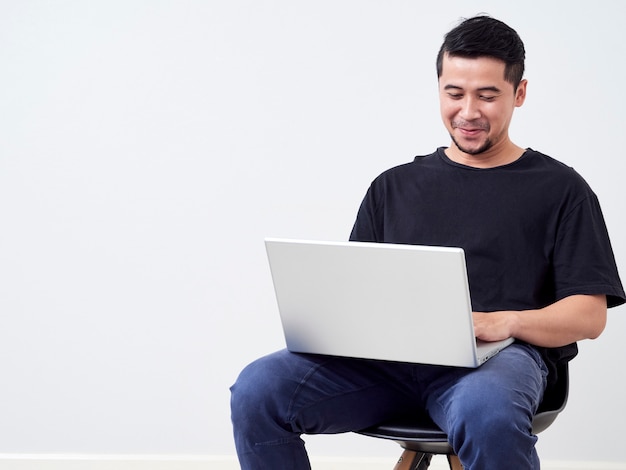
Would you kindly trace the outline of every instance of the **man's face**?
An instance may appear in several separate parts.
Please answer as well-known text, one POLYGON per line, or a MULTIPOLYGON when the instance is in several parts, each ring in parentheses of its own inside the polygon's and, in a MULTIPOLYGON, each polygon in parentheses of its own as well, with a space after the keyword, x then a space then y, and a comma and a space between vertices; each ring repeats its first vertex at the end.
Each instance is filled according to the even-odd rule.
POLYGON ((506 150, 511 143, 508 136, 508 130, 514 108, 522 105, 525 98, 526 84, 524 79, 515 91, 513 85, 504 79, 505 62, 488 57, 473 58, 451 57, 446 54, 443 60, 442 72, 439 81, 439 91, 441 116, 454 144, 451 149, 455 152, 459 151, 464 154, 474 156, 506 150))

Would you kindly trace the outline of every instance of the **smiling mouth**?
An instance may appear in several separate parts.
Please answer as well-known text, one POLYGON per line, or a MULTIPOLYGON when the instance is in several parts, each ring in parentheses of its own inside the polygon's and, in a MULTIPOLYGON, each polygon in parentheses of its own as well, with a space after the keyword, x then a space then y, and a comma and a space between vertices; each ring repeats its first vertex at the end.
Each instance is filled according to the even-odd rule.
POLYGON ((478 135, 483 132, 488 132, 489 128, 488 124, 478 123, 471 123, 460 121, 454 122, 453 120, 452 124, 452 128, 460 132, 464 136, 470 137, 474 137, 478 135))
POLYGON ((474 136, 484 131, 485 131, 485 129, 477 128, 457 128, 459 131, 466 135, 474 136))

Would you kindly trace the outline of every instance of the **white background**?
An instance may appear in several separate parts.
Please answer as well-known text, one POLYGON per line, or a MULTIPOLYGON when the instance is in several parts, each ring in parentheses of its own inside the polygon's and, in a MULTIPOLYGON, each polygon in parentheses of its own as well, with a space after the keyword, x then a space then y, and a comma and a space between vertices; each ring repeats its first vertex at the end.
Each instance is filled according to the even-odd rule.
MULTIPOLYGON (((485 11, 511 24, 526 41, 528 100, 516 113, 510 135, 517 144, 541 150, 575 167, 599 194, 622 274, 626 268, 626 224, 623 219, 625 158, 624 145, 626 95, 623 91, 626 3, 619 1, 449 1, 441 2, 350 0, 241 0, 0 1, 0 452, 233 454, 228 388, 246 362, 284 346, 262 240, 267 236, 346 240, 367 185, 382 171, 449 142, 439 118, 434 60, 443 36, 462 17, 485 11)), ((626 354, 624 308, 611 310, 607 330, 598 341, 581 343, 581 356, 571 365, 572 385, 569 408, 540 440, 540 454, 547 459, 621 461, 624 453, 610 438, 622 435, 626 412, 621 371, 626 354)), ((396 445, 350 435, 307 438, 315 455, 396 455, 396 445)))

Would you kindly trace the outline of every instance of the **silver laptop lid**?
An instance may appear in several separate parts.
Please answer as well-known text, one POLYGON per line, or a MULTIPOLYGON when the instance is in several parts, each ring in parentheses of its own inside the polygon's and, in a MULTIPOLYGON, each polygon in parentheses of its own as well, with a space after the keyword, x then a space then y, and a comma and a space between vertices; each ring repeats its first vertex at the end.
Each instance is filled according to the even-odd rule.
POLYGON ((477 358, 464 253, 460 248, 352 242, 330 242, 276 239, 269 238, 265 241, 280 314, 288 349, 292 351, 397 361, 471 367, 479 366, 482 361, 477 358))

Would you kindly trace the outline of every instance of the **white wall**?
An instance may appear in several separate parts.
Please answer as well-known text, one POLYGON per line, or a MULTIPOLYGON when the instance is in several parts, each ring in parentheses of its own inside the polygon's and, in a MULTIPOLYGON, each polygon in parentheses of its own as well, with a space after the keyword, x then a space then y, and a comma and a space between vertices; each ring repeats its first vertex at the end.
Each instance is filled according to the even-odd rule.
MULTIPOLYGON (((578 169, 594 187, 603 205, 619 265, 626 276, 626 224, 623 219, 625 155, 623 147, 626 95, 623 91, 626 3, 619 1, 578 2, 418 1, 169 0, 47 1, 0 0, 0 453, 74 452, 85 453, 234 454, 229 417, 229 386, 247 361, 283 346, 262 240, 266 236, 345 240, 366 187, 380 171, 449 143, 438 116, 434 59, 444 33, 462 17, 486 11, 515 27, 527 43, 529 98, 515 117, 512 135, 516 143, 549 153, 578 169)), ((619 362, 626 356, 624 308, 612 310, 607 331, 598 341, 581 344, 582 355, 573 363, 570 406, 543 438, 539 449, 545 459, 624 461, 623 452, 609 437, 622 435, 626 416, 619 362)), ((352 435, 310 438, 310 450, 317 455, 395 455, 395 445, 352 435)))

